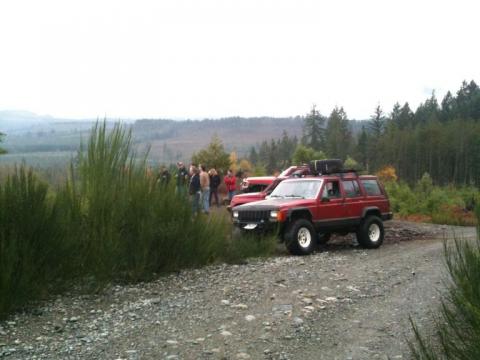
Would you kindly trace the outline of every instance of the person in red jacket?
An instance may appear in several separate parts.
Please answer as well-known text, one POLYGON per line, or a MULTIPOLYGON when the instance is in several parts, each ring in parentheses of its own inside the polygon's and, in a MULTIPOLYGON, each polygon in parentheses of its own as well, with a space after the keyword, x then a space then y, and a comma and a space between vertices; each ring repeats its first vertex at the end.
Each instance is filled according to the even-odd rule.
POLYGON ((224 178, 224 180, 228 193, 228 197, 229 201, 232 199, 235 194, 236 186, 236 178, 231 170, 228 170, 227 174, 224 178))

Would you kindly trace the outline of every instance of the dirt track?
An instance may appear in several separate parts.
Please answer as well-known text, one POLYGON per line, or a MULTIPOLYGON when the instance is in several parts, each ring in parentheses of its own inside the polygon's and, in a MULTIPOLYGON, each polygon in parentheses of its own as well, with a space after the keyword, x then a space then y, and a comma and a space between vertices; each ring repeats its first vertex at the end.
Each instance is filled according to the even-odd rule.
POLYGON ((0 357, 11 359, 222 359, 396 359, 410 358, 406 339, 412 338, 407 316, 413 316, 421 326, 430 326, 430 309, 435 309, 445 276, 441 240, 444 234, 451 236, 453 230, 470 238, 475 236, 475 228, 457 228, 392 221, 387 227, 387 241, 380 249, 367 251, 351 247, 345 239, 335 239, 325 251, 306 257, 280 256, 266 260, 253 260, 243 265, 221 265, 169 275, 152 283, 110 288, 100 295, 82 297, 65 295, 29 314, 19 314, 0 324, 0 357))

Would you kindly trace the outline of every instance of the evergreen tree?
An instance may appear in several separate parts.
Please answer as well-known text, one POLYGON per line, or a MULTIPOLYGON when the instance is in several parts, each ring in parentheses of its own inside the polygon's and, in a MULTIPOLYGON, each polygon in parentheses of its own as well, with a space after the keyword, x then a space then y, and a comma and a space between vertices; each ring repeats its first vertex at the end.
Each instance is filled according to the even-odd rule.
POLYGON ((326 131, 326 146, 327 154, 331 157, 339 158, 344 160, 349 152, 351 144, 352 135, 349 126, 348 119, 343 107, 335 107, 332 112, 328 120, 326 131))
POLYGON ((439 111, 440 109, 434 92, 432 92, 432 96, 423 103, 419 105, 415 113, 415 121, 418 123, 425 123, 429 121, 436 121, 439 117, 439 111))
POLYGON ((269 151, 268 150, 267 160, 265 164, 267 171, 269 174, 273 174, 276 170, 279 170, 278 161, 278 156, 277 145, 274 139, 271 139, 269 151))
POLYGON ((259 159, 259 157, 255 147, 253 145, 250 149, 250 150, 248 158, 251 164, 256 165, 258 163, 259 159))
POLYGON ((448 91, 441 103, 441 115, 440 117, 442 121, 446 121, 451 120, 455 117, 456 113, 456 101, 454 97, 452 95, 450 91, 448 91))
POLYGON ((414 119, 414 115, 407 101, 402 108, 400 110, 399 117, 398 115, 397 122, 397 126, 401 129, 407 128, 413 126, 414 119))
POLYGON ((368 137, 367 132, 364 125, 363 127, 362 125, 362 129, 358 139, 356 152, 360 163, 362 167, 368 171, 369 167, 368 166, 369 161, 368 160, 368 137))
POLYGON ((385 126, 385 118, 382 110, 379 104, 375 109, 374 113, 371 118, 368 124, 369 134, 369 138, 370 142, 367 150, 368 152, 368 159, 370 160, 368 164, 373 170, 377 170, 381 164, 382 152, 381 142, 381 138, 384 132, 385 126))
POLYGON ((393 123, 398 125, 399 123, 399 119, 401 115, 401 107, 399 103, 397 102, 396 102, 390 115, 390 119, 393 123))
POLYGON ((326 119, 316 109, 315 104, 309 113, 306 117, 304 121, 303 128, 303 137, 302 142, 303 144, 316 150, 320 150, 324 148, 325 134, 325 123, 326 119))
POLYGON ((265 165, 267 163, 269 155, 269 146, 267 141, 265 139, 261 144, 259 150, 258 159, 259 157, 259 162, 263 165, 265 165))
POLYGON ((374 114, 372 115, 368 125, 369 131, 372 135, 373 139, 378 140, 383 133, 384 132, 385 122, 385 118, 382 110, 379 104, 375 109, 374 114))

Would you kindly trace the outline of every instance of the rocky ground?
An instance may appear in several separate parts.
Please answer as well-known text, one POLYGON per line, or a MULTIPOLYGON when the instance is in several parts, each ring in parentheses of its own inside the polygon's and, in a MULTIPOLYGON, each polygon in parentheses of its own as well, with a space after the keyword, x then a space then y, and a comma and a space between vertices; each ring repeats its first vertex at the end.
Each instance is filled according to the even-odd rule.
POLYGON ((323 251, 307 257, 295 257, 284 254, 265 260, 251 260, 241 265, 218 265, 196 270, 188 270, 163 277, 156 281, 129 286, 112 286, 98 295, 84 296, 65 294, 26 313, 15 315, 0 324, 0 358, 13 359, 388 359, 408 359, 409 355, 407 341, 412 336, 408 318, 409 314, 422 326, 428 327, 445 279, 441 239, 454 231, 467 237, 475 236, 475 228, 459 228, 392 221, 388 223, 386 243, 378 250, 365 250, 351 247, 349 238, 335 238, 323 251))

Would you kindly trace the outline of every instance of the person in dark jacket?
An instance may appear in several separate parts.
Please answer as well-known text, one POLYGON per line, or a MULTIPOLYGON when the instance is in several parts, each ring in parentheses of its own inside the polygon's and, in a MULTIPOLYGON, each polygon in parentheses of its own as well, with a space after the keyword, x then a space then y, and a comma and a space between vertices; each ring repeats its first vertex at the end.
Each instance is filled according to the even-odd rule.
POLYGON ((209 202, 211 207, 212 205, 212 198, 215 198, 215 203, 218 208, 220 205, 218 195, 218 188, 221 182, 221 181, 220 177, 215 169, 216 168, 213 168, 209 170, 210 184, 210 197, 209 202))
POLYGON ((193 215, 197 215, 200 210, 201 189, 200 180, 199 169, 192 165, 191 169, 192 175, 190 180, 189 189, 189 193, 191 197, 192 203, 192 211, 193 215))
POLYGON ((177 165, 177 172, 175 176, 176 178, 176 187, 177 193, 181 196, 185 196, 188 182, 189 178, 189 176, 188 172, 183 163, 184 162, 178 162, 177 165))

